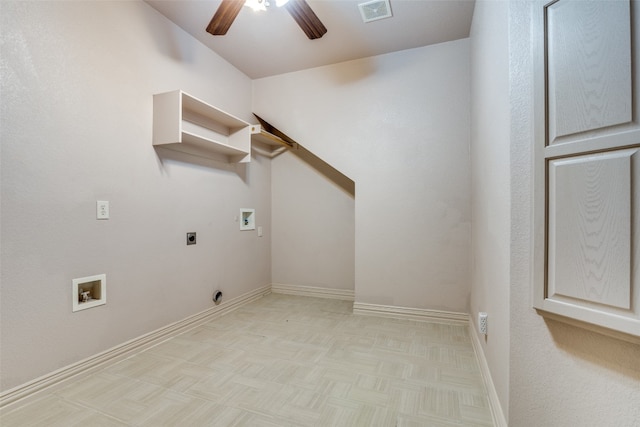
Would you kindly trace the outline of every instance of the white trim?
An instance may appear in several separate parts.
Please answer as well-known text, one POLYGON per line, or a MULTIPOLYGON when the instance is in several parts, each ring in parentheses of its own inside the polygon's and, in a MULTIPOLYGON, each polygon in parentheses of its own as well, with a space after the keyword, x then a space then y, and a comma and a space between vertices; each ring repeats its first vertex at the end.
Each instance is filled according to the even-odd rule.
POLYGON ((479 366, 482 377, 484 382, 488 397, 489 405, 495 427, 508 427, 508 424, 505 418, 494 383, 493 382, 486 357, 482 348, 481 342, 473 322, 469 322, 468 326, 472 344, 479 366))
POLYGON ((453 323, 467 325, 469 322, 467 313, 454 312, 426 309, 391 306, 380 305, 354 302, 353 309, 353 314, 368 315, 423 321, 453 323))
POLYGON ((271 286, 267 285, 227 301, 179 321, 123 343, 85 359, 52 372, 0 394, 0 409, 24 399, 35 397, 36 393, 60 384, 69 379, 91 371, 98 367, 104 367, 159 344, 173 337, 183 333, 211 320, 233 311, 270 293, 271 286))
POLYGON ((350 290, 336 289, 306 286, 296 285, 292 285, 273 283, 271 286, 271 292, 273 293, 293 295, 343 300, 348 301, 354 301, 354 291, 350 290))

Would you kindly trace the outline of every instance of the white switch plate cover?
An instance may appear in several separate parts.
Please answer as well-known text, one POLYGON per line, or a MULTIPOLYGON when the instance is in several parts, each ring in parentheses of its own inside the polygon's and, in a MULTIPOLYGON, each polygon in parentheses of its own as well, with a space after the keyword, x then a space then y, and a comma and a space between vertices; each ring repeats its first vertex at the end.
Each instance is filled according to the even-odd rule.
POLYGON ((109 201, 97 201, 96 204, 96 219, 109 219, 109 201))
POLYGON ((263 230, 262 226, 258 226, 257 230, 258 236, 258 237, 262 237, 263 235, 263 230))

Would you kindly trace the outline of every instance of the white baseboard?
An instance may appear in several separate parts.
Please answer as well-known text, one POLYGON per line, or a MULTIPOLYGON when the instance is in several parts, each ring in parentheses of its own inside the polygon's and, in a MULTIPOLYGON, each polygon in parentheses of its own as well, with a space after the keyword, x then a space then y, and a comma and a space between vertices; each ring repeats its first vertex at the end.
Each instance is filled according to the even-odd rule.
POLYGON ((354 314, 369 315, 413 320, 424 321, 452 323, 463 325, 469 324, 467 313, 454 312, 414 308, 380 305, 354 302, 353 309, 354 314))
POLYGON ((0 394, 0 410, 15 403, 37 397, 37 393, 61 384, 68 379, 90 372, 98 367, 105 367, 163 342, 171 338, 194 328, 200 325, 237 309, 270 293, 271 285, 267 285, 222 303, 221 304, 126 342, 100 353, 45 375, 0 394))
POLYGON ((472 344, 479 366, 488 396, 489 404, 495 427, 508 427, 508 424, 506 420, 492 379, 487 360, 484 353, 479 336, 474 324, 470 321, 468 326, 472 344))
POLYGON ((296 285, 292 285, 273 283, 271 286, 271 292, 273 293, 303 296, 322 298, 335 299, 349 301, 354 301, 354 290, 347 290, 326 288, 306 286, 296 285))
MULTIPOLYGON (((100 353, 45 375, 0 394, 0 409, 5 409, 11 405, 38 397, 39 393, 60 385, 71 378, 78 377, 99 367, 105 367, 159 344, 171 338, 239 308, 272 292, 275 293, 336 299, 354 301, 354 291, 292 285, 272 284, 257 289, 189 317, 126 342, 100 353)), ((489 402, 496 427, 507 427, 507 426, 478 336, 466 313, 451 312, 360 303, 354 303, 354 314, 370 315, 417 320, 464 324, 469 326, 472 343, 477 357, 489 397, 489 402)))

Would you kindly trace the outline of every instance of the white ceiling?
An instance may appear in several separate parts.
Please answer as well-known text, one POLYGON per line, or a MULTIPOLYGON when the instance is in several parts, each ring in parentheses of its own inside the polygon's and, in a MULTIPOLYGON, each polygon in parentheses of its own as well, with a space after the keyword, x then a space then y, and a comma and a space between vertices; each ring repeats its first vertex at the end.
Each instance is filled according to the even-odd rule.
POLYGON ((429 45, 468 37, 474 8, 474 0, 390 0, 393 17, 363 24, 358 5, 369 0, 306 0, 328 30, 321 39, 309 40, 286 10, 275 6, 275 0, 269 0, 272 4, 267 11, 255 12, 246 6, 242 9, 227 34, 223 36, 213 36, 204 31, 222 0, 145 0, 150 5, 247 75, 253 79, 407 49, 429 45))

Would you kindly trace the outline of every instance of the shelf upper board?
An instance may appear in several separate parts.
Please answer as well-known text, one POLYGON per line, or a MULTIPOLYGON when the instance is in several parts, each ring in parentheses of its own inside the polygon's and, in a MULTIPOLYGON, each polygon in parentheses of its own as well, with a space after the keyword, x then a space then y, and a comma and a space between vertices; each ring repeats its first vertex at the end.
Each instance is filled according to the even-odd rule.
POLYGON ((184 92, 180 91, 182 96, 182 109, 192 111, 202 116, 210 118, 213 120, 230 128, 243 128, 251 125, 250 124, 203 101, 184 92))

